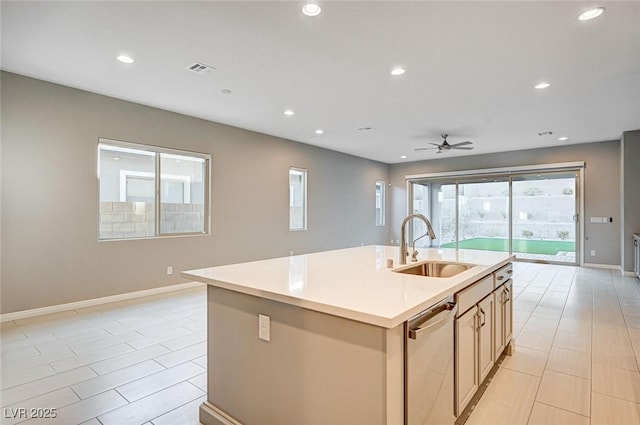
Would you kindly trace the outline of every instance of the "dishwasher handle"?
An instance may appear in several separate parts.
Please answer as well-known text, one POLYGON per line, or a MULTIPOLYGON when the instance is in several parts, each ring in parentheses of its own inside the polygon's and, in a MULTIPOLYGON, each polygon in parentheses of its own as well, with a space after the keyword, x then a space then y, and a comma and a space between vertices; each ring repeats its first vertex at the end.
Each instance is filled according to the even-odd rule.
POLYGON ((440 319, 423 327, 419 327, 411 328, 408 332, 408 336, 412 339, 416 339, 419 335, 449 319, 455 312, 456 304, 451 302, 447 302, 436 308, 430 312, 428 316, 425 320, 421 320, 422 323, 426 322, 433 318, 446 312, 440 319))

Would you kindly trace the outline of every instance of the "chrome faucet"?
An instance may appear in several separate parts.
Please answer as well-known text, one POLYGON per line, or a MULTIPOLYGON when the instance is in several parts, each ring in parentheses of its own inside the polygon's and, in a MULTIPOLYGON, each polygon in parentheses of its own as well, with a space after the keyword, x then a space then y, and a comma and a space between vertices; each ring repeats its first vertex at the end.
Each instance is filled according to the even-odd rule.
MULTIPOLYGON (((401 229, 400 249, 400 253, 399 264, 406 264, 406 257, 408 256, 406 238, 406 225, 410 220, 414 218, 418 218, 424 221, 427 226, 427 232, 425 235, 421 236, 413 241, 413 247, 415 253, 415 242, 419 239, 428 234, 431 240, 437 239, 435 233, 431 223, 425 216, 421 214, 413 213, 406 216, 402 222, 401 229)), ((414 258, 418 258, 415 255, 414 258)))

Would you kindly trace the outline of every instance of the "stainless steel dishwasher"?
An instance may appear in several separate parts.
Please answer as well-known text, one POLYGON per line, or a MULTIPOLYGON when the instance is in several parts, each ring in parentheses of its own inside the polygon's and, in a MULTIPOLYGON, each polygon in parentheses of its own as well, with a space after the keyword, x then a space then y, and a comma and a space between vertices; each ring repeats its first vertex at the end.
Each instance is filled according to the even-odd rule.
POLYGON ((405 387, 404 391, 405 425, 438 425, 451 424, 455 423, 454 408, 454 318, 458 309, 452 297, 443 300, 415 316, 404 324, 404 361, 405 387))

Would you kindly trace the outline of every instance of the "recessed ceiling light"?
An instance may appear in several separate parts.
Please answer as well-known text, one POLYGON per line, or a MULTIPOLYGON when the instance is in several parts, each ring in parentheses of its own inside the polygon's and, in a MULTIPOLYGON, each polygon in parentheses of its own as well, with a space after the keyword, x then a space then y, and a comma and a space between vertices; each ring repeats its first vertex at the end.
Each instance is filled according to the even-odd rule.
POLYGON ((292 116, 296 113, 292 110, 288 109, 284 111, 284 115, 288 116, 292 116))
POLYGON ((565 141, 569 139, 568 137, 564 136, 563 137, 559 137, 558 140, 561 141, 565 141))
POLYGON ((113 160, 117 161, 121 158, 118 157, 113 157, 113 160))
POLYGON ((123 63, 130 64, 134 62, 134 59, 128 56, 124 55, 119 55, 118 57, 117 55, 117 60, 123 63))
POLYGON ((404 68, 400 67, 394 67, 396 68, 392 69, 391 74, 395 76, 403 75, 406 72, 404 68))
POLYGON ((316 129, 315 132, 315 134, 320 135, 324 133, 325 132, 321 129, 316 129))
POLYGON ((302 13, 307 16, 312 17, 318 16, 321 12, 322 11, 321 7, 317 4, 313 3, 306 3, 302 8, 302 13))
POLYGON ((544 89, 549 87, 550 85, 550 83, 546 82, 540 82, 533 88, 538 89, 544 89))
POLYGON ((401 159, 405 159, 408 157, 405 155, 401 155, 400 157, 401 159))
POLYGON ((603 13, 604 13, 605 9, 604 7, 598 7, 586 11, 582 13, 578 16, 578 19, 582 21, 589 20, 593 19, 599 16, 603 13))

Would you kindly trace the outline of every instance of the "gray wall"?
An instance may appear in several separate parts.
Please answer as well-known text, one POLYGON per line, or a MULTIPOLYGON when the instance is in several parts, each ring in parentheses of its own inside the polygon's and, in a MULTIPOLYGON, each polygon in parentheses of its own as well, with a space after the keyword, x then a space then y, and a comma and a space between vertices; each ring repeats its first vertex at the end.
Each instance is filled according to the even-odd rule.
POLYGON ((582 239, 582 245, 585 250, 585 262, 606 265, 620 265, 620 192, 619 188, 620 146, 619 141, 594 143, 489 154, 448 158, 392 165, 390 172, 392 206, 390 210, 391 239, 398 239, 400 224, 407 211, 405 175, 444 172, 515 166, 582 161, 586 162, 585 177, 585 234, 582 239), (602 216, 613 217, 614 222, 607 224, 590 224, 588 218, 592 216, 602 216), (589 255, 590 249, 595 249, 597 255, 593 257, 589 255))
POLYGON ((633 234, 636 233, 640 234, 640 190, 638 186, 640 183, 640 130, 624 132, 621 143, 621 196, 623 217, 621 225, 621 234, 622 266, 624 271, 633 272, 633 255, 634 251, 633 242, 633 234))
POLYGON ((386 242, 389 228, 375 226, 375 179, 388 180, 388 165, 265 135, 3 72, 1 81, 2 107, 2 291, 1 312, 5 313, 147 289, 182 282, 178 275, 181 270, 289 255, 290 250, 301 253, 386 242), (96 173, 97 144, 100 137, 212 154, 212 234, 208 236, 97 242, 98 205, 96 173), (308 169, 308 231, 288 231, 288 172, 290 165, 308 169), (174 267, 174 276, 167 276, 165 268, 170 265, 174 267))

